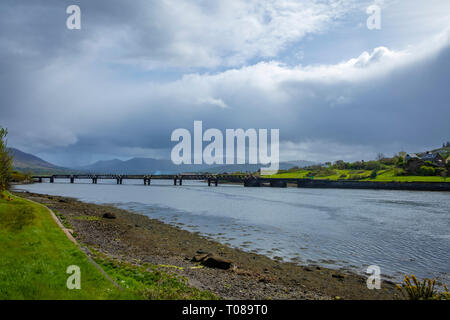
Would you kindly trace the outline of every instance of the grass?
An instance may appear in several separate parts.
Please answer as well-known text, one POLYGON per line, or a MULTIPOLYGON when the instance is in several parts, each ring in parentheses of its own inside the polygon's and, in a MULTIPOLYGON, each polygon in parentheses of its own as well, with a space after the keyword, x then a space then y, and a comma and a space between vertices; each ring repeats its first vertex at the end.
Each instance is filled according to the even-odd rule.
POLYGON ((45 208, 29 202, 23 199, 5 194, 6 198, 0 199, 0 257, 0 299, 117 299, 126 297, 95 268, 77 246, 70 241, 55 223, 49 213, 45 208), (71 276, 65 272, 70 265, 78 265, 81 270, 81 290, 69 290, 66 285, 67 278, 71 276))
MULTIPOLYGON (((137 266, 110 259, 96 252, 95 257, 96 261, 124 290, 119 289, 103 276, 99 270, 90 262, 86 256, 75 244, 71 242, 57 225, 46 208, 17 197, 12 196, 8 193, 2 193, 0 199, 0 300, 10 299, 27 300, 35 299, 40 300, 54 299, 61 300, 84 299, 88 300, 97 299, 216 299, 214 295, 207 291, 202 291, 188 286, 186 279, 163 271, 155 265, 137 266), (70 275, 66 273, 67 268, 72 265, 80 266, 81 274, 81 290, 69 290, 66 285, 67 279, 70 275)), ((62 214, 57 214, 63 223, 68 226, 62 214)), ((83 215, 80 219, 87 219, 83 215)))
POLYGON ((200 290, 189 286, 187 278, 166 272, 162 269, 169 267, 180 270, 184 269, 175 266, 155 265, 148 264, 140 265, 136 265, 110 258, 99 252, 91 249, 95 254, 95 260, 118 284, 131 292, 140 299, 153 300, 214 300, 218 299, 215 295, 208 291, 204 290, 200 290))
MULTIPOLYGON (((450 182, 450 178, 444 179, 443 177, 435 176, 396 176, 393 169, 388 169, 386 170, 380 170, 375 179, 370 179, 371 170, 333 170, 333 173, 328 175, 318 175, 314 176, 314 180, 350 180, 358 176, 359 176, 357 180, 368 181, 379 181, 381 182, 386 181, 409 182, 450 182)), ((312 171, 301 169, 297 171, 278 174, 270 176, 270 178, 300 179, 313 178, 308 176, 312 171)))

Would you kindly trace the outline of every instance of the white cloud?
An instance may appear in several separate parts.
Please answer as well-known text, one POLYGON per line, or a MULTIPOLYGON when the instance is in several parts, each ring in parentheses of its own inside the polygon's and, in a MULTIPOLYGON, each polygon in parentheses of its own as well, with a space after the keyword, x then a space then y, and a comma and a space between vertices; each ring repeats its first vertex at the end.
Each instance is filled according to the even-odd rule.
POLYGON ((227 104, 221 99, 217 99, 209 97, 207 98, 199 98, 198 101, 199 104, 204 104, 209 105, 216 106, 220 108, 228 108, 227 104))
POLYGON ((92 41, 95 48, 104 45, 105 50, 114 49, 114 41, 118 40, 116 50, 122 54, 118 61, 137 64, 142 67, 153 69, 160 67, 177 67, 188 68, 203 67, 212 68, 222 66, 240 66, 252 59, 274 58, 290 44, 300 40, 307 35, 323 32, 346 14, 355 9, 357 1, 351 0, 340 1, 294 0, 224 0, 210 1, 168 0, 149 7, 147 2, 142 3, 139 21, 125 21, 116 28, 99 33, 99 41, 92 41), (105 40, 105 36, 115 38, 113 42, 105 40), (140 28, 136 29, 136 22, 140 28))

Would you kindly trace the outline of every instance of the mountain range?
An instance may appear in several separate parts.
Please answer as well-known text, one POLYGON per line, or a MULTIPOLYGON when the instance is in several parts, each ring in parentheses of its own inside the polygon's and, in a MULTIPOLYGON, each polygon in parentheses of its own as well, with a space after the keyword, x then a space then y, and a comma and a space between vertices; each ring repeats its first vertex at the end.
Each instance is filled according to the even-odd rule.
MULTIPOLYGON (((148 158, 132 158, 132 159, 124 161, 116 159, 107 161, 99 161, 90 165, 76 168, 77 170, 82 171, 100 173, 110 173, 114 174, 118 173, 129 174, 141 174, 145 173, 154 174, 172 174, 192 172, 224 173, 239 172, 257 172, 261 167, 261 165, 255 164, 212 165, 186 165, 188 164, 177 165, 173 164, 171 160, 163 160, 148 158)), ((299 167, 303 167, 315 164, 314 162, 300 160, 300 161, 281 162, 279 166, 281 170, 286 170, 296 166, 299 167)))
MULTIPOLYGON (((261 165, 253 164, 213 165, 185 165, 187 164, 177 165, 173 164, 171 160, 156 159, 150 158, 133 158, 129 160, 121 160, 117 159, 102 161, 98 161, 90 165, 72 168, 66 168, 54 165, 36 156, 26 153, 14 148, 9 148, 10 152, 13 156, 13 166, 15 170, 26 172, 31 172, 40 174, 53 173, 78 173, 83 172, 88 173, 111 174, 173 174, 199 172, 205 172, 217 174, 220 173, 243 172, 255 172, 260 169, 261 165)), ((314 162, 301 160, 299 161, 281 162, 278 169, 285 170, 295 167, 303 167, 315 164, 314 162)))
POLYGON ((70 169, 65 168, 57 166, 46 161, 38 157, 28 153, 22 151, 15 148, 8 148, 9 153, 13 156, 13 169, 22 172, 31 172, 37 174, 62 173, 70 171, 70 169))

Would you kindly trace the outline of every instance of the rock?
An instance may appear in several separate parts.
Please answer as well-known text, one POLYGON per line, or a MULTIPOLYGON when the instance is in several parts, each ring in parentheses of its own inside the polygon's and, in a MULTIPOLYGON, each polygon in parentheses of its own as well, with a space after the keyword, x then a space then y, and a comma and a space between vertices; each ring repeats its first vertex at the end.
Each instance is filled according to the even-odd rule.
POLYGON ((108 212, 103 214, 103 218, 108 219, 116 219, 116 216, 112 213, 108 212))
POLYGON ((332 277, 340 280, 344 279, 344 276, 339 274, 333 274, 332 277))
POLYGON ((198 254, 193 257, 192 261, 195 262, 200 262, 204 260, 209 254, 205 253, 201 253, 203 254, 198 254))
POLYGON ((204 254, 198 254, 193 257, 192 261, 195 262, 199 262, 206 267, 215 268, 227 270, 228 269, 232 266, 232 262, 230 260, 226 259, 214 254, 202 253, 204 254))
POLYGON ((223 258, 213 254, 210 254, 205 257, 201 262, 202 265, 212 268, 224 269, 225 270, 229 269, 232 265, 232 263, 230 260, 226 259, 223 258))
POLYGON ((277 261, 282 261, 283 259, 283 258, 279 256, 276 256, 272 258, 277 261))

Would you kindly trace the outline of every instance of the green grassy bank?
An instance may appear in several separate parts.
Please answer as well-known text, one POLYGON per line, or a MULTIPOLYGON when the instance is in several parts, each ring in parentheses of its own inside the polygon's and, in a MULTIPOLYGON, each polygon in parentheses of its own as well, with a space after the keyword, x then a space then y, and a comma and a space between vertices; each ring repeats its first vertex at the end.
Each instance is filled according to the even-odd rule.
POLYGON ((402 182, 450 182, 450 178, 445 178, 438 176, 399 176, 395 175, 395 169, 379 170, 375 178, 371 178, 372 170, 341 170, 335 169, 331 170, 327 170, 314 176, 311 170, 300 169, 296 171, 277 174, 269 177, 272 178, 279 178, 302 179, 313 179, 336 180, 351 180, 372 181, 389 182, 387 181, 402 182))
POLYGON ((153 266, 137 266, 113 260, 96 252, 95 260, 123 289, 116 288, 89 260, 86 256, 75 244, 71 242, 57 225, 46 208, 17 197, 12 196, 8 193, 3 193, 0 199, 0 300, 11 299, 164 299, 215 299, 214 295, 206 291, 202 291, 188 286, 185 279, 164 272, 153 266), (70 275, 66 273, 67 267, 72 265, 80 266, 81 274, 81 289, 69 290, 66 285, 67 279, 70 275))

